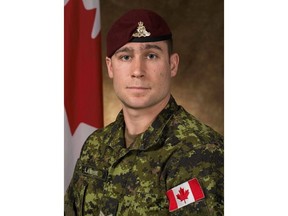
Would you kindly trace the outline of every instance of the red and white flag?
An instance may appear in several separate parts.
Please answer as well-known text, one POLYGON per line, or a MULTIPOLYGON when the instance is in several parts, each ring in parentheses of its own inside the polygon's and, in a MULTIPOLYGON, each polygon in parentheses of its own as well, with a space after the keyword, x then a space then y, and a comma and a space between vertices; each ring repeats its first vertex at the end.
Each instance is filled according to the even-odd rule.
POLYGON ((103 111, 102 88, 101 58, 100 9, 100 5, 99 0, 65 0, 64 5, 64 83, 65 129, 65 157, 64 155, 65 176, 64 189, 66 190, 71 179, 77 158, 78 158, 82 146, 88 135, 98 128, 103 127, 103 111))
POLYGON ((177 186, 167 191, 166 194, 169 200, 169 211, 171 212, 176 210, 189 204, 197 201, 204 198, 205 197, 201 187, 197 179, 195 178, 192 179, 177 186))

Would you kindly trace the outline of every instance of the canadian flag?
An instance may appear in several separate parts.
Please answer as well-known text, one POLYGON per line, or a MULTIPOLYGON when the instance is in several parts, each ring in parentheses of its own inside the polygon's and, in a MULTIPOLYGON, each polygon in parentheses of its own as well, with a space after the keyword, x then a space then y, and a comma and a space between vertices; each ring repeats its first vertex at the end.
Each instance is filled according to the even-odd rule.
POLYGON ((201 187, 197 179, 195 178, 192 179, 177 186, 167 191, 166 194, 169 200, 169 210, 170 212, 174 211, 191 203, 195 202, 204 198, 205 197, 201 187))
POLYGON ((65 111, 64 124, 65 128, 64 145, 64 164, 65 168, 64 179, 64 190, 66 190, 71 179, 75 165, 81 149, 84 142, 91 133, 98 128, 103 127, 103 113, 102 90, 101 56, 100 11, 100 5, 99 0, 65 0, 64 5, 64 101, 65 111))

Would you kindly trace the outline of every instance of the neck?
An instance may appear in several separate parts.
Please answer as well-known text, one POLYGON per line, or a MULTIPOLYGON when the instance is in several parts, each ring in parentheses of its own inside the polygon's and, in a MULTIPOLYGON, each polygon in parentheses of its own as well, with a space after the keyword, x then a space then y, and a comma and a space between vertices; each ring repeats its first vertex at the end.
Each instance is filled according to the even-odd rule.
POLYGON ((133 135, 129 133, 127 128, 125 126, 125 140, 126 146, 127 148, 131 146, 134 142, 136 138, 138 135, 139 134, 133 135))
POLYGON ((127 132, 131 135, 137 135, 147 130, 147 129, 152 123, 160 112, 164 109, 168 102, 170 97, 155 106, 143 109, 136 109, 125 107, 123 107, 123 111, 126 128, 127 132))

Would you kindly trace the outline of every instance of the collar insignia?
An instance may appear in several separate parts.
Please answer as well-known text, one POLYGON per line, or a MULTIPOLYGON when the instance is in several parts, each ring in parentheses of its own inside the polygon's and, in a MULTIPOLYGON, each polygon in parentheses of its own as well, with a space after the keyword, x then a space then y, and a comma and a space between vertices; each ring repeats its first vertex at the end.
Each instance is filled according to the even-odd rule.
POLYGON ((133 34, 132 36, 135 37, 139 37, 137 38, 142 37, 146 37, 151 35, 151 33, 146 30, 145 26, 144 26, 142 21, 140 21, 139 23, 138 21, 138 26, 136 30, 133 34))

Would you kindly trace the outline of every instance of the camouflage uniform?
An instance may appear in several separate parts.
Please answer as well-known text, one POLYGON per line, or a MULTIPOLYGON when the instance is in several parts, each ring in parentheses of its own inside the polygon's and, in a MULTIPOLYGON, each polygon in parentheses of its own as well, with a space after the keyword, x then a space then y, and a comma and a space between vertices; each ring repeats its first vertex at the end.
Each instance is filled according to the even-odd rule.
POLYGON ((137 137, 131 148, 125 148, 124 131, 125 127, 123 113, 119 113, 115 122, 102 129, 96 130, 86 141, 82 149, 81 155, 77 162, 72 180, 65 195, 65 215, 89 216, 100 215, 134 216, 185 215, 214 215, 223 215, 223 145, 223 138, 209 127, 201 123, 176 103, 173 97, 147 130, 137 137), (193 178, 197 178, 205 194, 205 198, 170 213, 168 200, 166 196, 166 191, 193 178))

